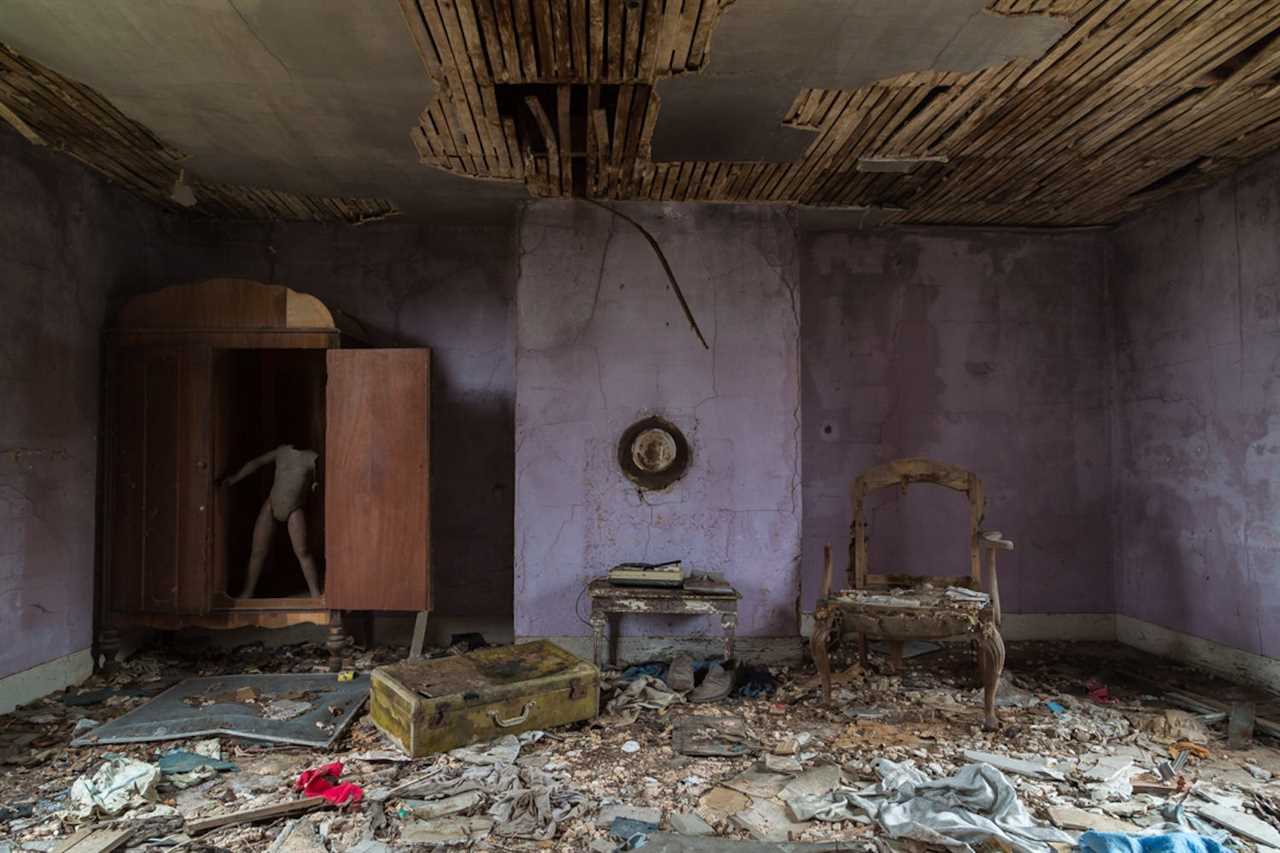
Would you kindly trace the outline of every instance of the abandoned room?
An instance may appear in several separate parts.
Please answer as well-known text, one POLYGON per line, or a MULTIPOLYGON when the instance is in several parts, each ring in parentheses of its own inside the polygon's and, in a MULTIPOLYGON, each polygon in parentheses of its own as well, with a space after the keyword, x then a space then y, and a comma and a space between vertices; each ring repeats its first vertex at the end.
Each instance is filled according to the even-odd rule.
POLYGON ((1248 853, 1280 850, 1280 0, 4 0, 0 5, 0 779, 0 851, 650 851, 654 853, 1067 853, 1248 853))

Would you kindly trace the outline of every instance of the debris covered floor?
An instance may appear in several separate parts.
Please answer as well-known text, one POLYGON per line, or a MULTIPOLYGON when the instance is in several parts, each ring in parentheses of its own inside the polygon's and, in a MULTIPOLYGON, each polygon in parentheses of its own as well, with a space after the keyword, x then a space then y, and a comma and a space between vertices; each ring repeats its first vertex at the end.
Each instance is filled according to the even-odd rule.
MULTIPOLYGON (((55 850, 78 830, 97 826, 126 831, 111 849, 382 851, 452 843, 480 850, 618 850, 635 833, 650 835, 655 850, 713 850, 695 835, 653 835, 655 821, 663 833, 698 833, 768 843, 844 841, 834 849, 921 849, 921 831, 905 832, 918 840, 891 840, 889 809, 867 816, 886 803, 907 803, 894 814, 910 813, 912 788, 952 777, 982 784, 998 800, 1006 782, 1017 797, 995 821, 994 845, 1010 850, 1063 849, 1084 829, 1137 832, 1177 824, 1243 850, 1273 846, 1280 837, 1280 752, 1264 733, 1280 709, 1268 695, 1113 644, 1012 643, 1000 701, 1001 731, 981 732, 981 706, 972 651, 961 643, 909 658, 902 675, 887 675, 886 659, 873 653, 867 670, 839 656, 833 702, 824 708, 812 667, 778 671, 773 695, 688 705, 665 692, 658 678, 626 693, 617 673, 606 674, 600 717, 581 724, 410 761, 378 733, 364 708, 330 750, 280 745, 226 737, 72 749, 68 741, 142 704, 182 678, 235 673, 327 672, 327 652, 319 645, 210 651, 154 648, 135 655, 117 671, 0 717, 0 759, 7 784, 0 802, 0 850, 55 850), (358 804, 217 827, 192 837, 199 820, 296 800, 295 781, 303 771, 333 762, 343 763, 341 779, 364 789, 358 804), (155 783, 127 793, 115 818, 84 808, 71 789, 78 778, 92 776, 113 755, 157 768, 155 783), (1226 707, 1255 703, 1257 738, 1230 749, 1226 707), (722 723, 727 737, 682 719, 736 717, 746 724, 722 723), (176 748, 211 759, 191 765, 160 757, 176 748), (967 764, 995 769, 963 772, 967 764)), ((347 663, 360 672, 403 658, 403 648, 351 649, 347 663)), ((259 709, 290 700, 247 694, 242 698, 259 709)))

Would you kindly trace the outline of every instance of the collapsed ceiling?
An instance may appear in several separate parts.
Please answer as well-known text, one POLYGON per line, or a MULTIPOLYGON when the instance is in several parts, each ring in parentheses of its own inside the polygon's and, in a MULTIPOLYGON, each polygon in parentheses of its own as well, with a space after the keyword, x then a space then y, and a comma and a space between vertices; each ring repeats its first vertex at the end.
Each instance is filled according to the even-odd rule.
POLYGON ((155 202, 182 204, 174 183, 182 173, 195 198, 194 212, 218 216, 363 221, 402 211, 410 217, 462 220, 504 209, 529 196, 785 203, 832 209, 874 210, 891 222, 1061 226, 1112 223, 1143 204, 1209 180, 1280 145, 1280 0, 808 0, 399 0, 273 4, 262 0, 191 0, 181 5, 65 0, 10 0, 0 38, 0 114, 28 137, 63 149, 155 202))

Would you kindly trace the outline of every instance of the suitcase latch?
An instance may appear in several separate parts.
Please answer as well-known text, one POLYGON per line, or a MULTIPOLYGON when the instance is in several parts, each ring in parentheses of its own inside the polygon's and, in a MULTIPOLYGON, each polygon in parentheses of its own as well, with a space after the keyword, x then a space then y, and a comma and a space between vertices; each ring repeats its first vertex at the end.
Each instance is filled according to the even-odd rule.
POLYGON ((577 680, 571 680, 569 684, 569 691, 568 698, 571 700, 575 700, 582 697, 584 695, 585 691, 581 682, 577 680))

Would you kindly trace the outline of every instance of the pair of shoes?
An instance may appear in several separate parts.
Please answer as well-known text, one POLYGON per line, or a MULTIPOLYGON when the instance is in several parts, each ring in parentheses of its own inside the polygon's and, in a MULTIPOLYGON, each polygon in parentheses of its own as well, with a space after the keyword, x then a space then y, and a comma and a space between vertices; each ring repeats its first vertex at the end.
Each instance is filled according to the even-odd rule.
POLYGON ((716 662, 711 665, 701 683, 687 695, 687 700, 692 703, 709 702, 716 701, 726 698, 732 690, 734 678, 732 672, 726 665, 716 662))
POLYGON ((686 693, 694 688, 694 662, 691 656, 680 652, 673 659, 667 671, 665 678, 668 687, 672 690, 679 693, 686 693))

